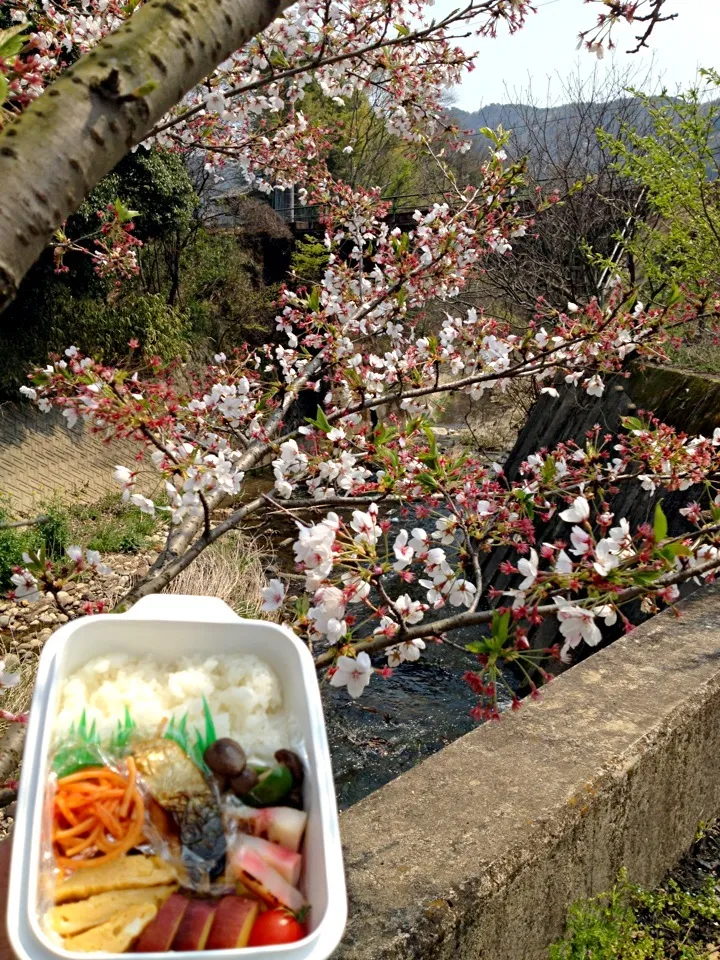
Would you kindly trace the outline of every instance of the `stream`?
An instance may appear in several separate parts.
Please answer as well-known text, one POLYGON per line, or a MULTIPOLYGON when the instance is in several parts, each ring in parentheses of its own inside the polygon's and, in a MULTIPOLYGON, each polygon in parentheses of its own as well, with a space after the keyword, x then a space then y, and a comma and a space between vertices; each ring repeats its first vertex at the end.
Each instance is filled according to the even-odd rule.
MULTIPOLYGON (((322 680, 321 689, 339 807, 345 809, 475 727, 469 711, 478 701, 461 676, 476 663, 473 656, 448 645, 430 642, 418 661, 400 664, 388 679, 375 674, 360 698, 354 702, 343 688, 337 689, 322 680)), ((280 576, 294 569, 293 553, 286 541, 296 532, 287 517, 279 518, 270 534, 275 548, 275 565, 269 576, 280 576)), ((438 419, 438 446, 451 445, 458 435, 466 432, 463 406, 461 402, 449 404, 438 419)), ((246 489, 253 495, 271 490, 272 480, 270 471, 265 475, 246 479, 246 489)), ((453 632, 452 641, 461 646, 479 637, 479 627, 453 632)), ((414 599, 425 599, 425 590, 414 583, 407 590, 414 599)), ((434 519, 413 522, 407 526, 421 526, 431 533, 435 528, 434 519)), ((498 690, 500 708, 510 704, 508 691, 498 690)), ((518 679, 510 676, 505 678, 513 691, 519 687, 518 679)), ((386 664, 386 658, 379 654, 372 662, 377 668, 386 664)), ((444 608, 425 617, 437 619, 448 614, 444 608)), ((498 450, 492 458, 501 456, 498 450)))

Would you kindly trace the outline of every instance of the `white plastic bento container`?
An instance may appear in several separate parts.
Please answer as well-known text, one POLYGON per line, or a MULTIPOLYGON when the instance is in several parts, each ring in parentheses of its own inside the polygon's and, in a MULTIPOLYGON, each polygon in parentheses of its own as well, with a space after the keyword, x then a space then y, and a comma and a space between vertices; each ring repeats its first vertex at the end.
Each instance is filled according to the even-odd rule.
MULTIPOLYGON (((312 774, 307 780, 309 819, 305 842, 305 890, 311 905, 309 936, 296 944, 202 952, 144 954, 150 958, 182 957, 188 960, 209 960, 213 957, 236 957, 245 960, 327 960, 341 941, 347 917, 347 900, 338 819, 330 757, 316 673, 310 652, 294 635, 269 622, 240 619, 225 603, 215 598, 172 595, 155 595, 142 599, 126 614, 91 616, 63 625, 48 641, 41 655, 25 746, 15 824, 8 898, 8 931, 12 947, 20 960, 48 960, 89 955, 59 950, 44 933, 39 922, 38 899, 41 834, 45 789, 49 774, 49 755, 60 687, 67 675, 96 656, 118 651, 170 661, 182 655, 245 652, 256 654, 276 671, 282 684, 285 706, 296 719, 305 741, 307 765, 312 774)), ((118 955, 98 952, 91 956, 111 958, 118 955)))

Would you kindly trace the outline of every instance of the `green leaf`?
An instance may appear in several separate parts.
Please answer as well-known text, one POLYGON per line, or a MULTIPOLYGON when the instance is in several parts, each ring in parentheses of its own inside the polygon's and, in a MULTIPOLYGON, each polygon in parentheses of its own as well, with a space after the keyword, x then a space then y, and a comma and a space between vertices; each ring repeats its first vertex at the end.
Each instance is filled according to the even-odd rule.
POLYGON ((496 610, 493 615, 491 630, 492 636, 499 641, 501 645, 506 642, 508 635, 510 620, 510 610, 501 615, 496 610))
POLYGON ((623 417, 622 420, 623 427, 628 430, 636 430, 640 431, 644 429, 644 425, 640 419, 635 417, 623 417))
POLYGON ((667 537, 668 529, 667 519, 662 509, 661 502, 656 503, 653 529, 656 543, 663 541, 667 537))
POLYGON ((416 475, 417 482, 425 489, 434 492, 438 489, 438 482, 430 473, 424 472, 416 475))
POLYGON ((637 571, 632 576, 632 580, 636 585, 645 587, 652 586, 660 575, 659 572, 647 571, 637 571))
POLYGON ((423 421, 422 428, 424 433, 427 438, 430 458, 431 460, 435 460, 437 457, 437 443, 435 434, 431 426, 427 423, 423 421))
POLYGON ((140 215, 139 211, 131 210, 125 206, 125 205, 118 197, 114 202, 114 208, 117 214, 118 218, 121 222, 127 222, 140 215))
POLYGON ((397 22, 394 26, 398 34, 403 37, 407 37, 410 33, 410 29, 405 25, 397 22))
POLYGON ((333 428, 326 416, 322 408, 318 408, 316 419, 306 418, 306 421, 320 430, 325 433, 327 433, 333 428))
MULTIPOLYGON (((20 35, 30 28, 30 23, 21 23, 0 31, 0 59, 14 59, 22 49, 28 39, 20 35)), ((2 102, 3 97, 0 97, 0 102, 2 102)))
POLYGON ((321 303, 320 295, 320 291, 318 287, 314 287, 306 299, 307 306, 311 311, 315 312, 319 311, 321 303))
POLYGON ((472 641, 464 646, 470 652, 476 654, 484 654, 488 653, 488 646, 486 640, 480 640, 476 641, 472 641))
POLYGON ((4 74, 0 73, 0 106, 7 100, 9 92, 9 83, 6 78, 4 74))
POLYGON ((285 69, 289 66, 289 63, 282 51, 275 49, 271 54, 269 58, 270 62, 273 67, 285 69))
POLYGON ((554 458, 548 455, 543 464, 542 473, 542 478, 545 483, 552 481, 556 473, 556 466, 554 458))

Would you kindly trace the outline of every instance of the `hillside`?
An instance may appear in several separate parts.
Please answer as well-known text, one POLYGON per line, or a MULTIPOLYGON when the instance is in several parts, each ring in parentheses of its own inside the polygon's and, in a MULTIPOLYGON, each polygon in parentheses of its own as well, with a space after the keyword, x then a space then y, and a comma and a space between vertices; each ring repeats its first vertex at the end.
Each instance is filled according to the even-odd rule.
MULTIPOLYGON (((578 148, 600 155, 594 132, 599 127, 617 135, 624 123, 649 133, 649 120, 647 111, 642 102, 635 97, 624 97, 604 102, 577 102, 548 107, 542 107, 527 103, 489 104, 471 112, 455 108, 448 110, 450 118, 464 129, 473 131, 476 150, 484 151, 489 144, 486 138, 477 135, 477 129, 484 127, 495 129, 501 126, 513 134, 507 151, 513 156, 536 155, 542 143, 542 152, 555 158, 566 156, 570 144, 575 152, 578 148)), ((716 154, 720 157, 720 129, 718 129, 717 149, 716 154)))

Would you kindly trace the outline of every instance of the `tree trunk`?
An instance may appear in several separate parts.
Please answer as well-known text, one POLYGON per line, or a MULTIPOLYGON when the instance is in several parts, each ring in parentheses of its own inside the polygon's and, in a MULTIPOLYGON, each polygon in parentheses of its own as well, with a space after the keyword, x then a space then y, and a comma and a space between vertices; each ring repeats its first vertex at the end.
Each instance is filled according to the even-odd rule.
POLYGON ((283 0, 149 0, 135 14, 63 74, 12 123, 0 134, 0 179, 3 201, 0 205, 0 311, 12 300, 22 279, 55 232, 94 187, 176 102, 232 53, 265 28, 290 2, 283 0))

